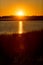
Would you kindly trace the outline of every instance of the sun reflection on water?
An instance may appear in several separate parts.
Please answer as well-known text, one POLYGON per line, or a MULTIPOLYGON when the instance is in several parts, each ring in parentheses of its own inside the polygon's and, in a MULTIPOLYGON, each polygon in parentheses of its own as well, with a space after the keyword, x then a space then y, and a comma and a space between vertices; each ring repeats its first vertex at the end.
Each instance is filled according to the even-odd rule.
POLYGON ((21 34, 23 33, 23 22, 21 21, 19 21, 19 29, 18 33, 21 34))

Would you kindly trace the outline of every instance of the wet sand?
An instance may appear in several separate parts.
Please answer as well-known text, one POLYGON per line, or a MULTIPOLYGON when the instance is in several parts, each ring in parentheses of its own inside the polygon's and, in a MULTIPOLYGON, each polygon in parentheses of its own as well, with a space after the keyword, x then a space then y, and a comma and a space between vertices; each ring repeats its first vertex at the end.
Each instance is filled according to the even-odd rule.
POLYGON ((42 59, 43 55, 43 30, 39 31, 28 32, 23 34, 10 34, 12 35, 8 34, 4 34, 0 35, 0 65, 2 64, 5 65, 39 65, 37 64, 42 65, 39 63, 43 61, 43 57, 42 59))

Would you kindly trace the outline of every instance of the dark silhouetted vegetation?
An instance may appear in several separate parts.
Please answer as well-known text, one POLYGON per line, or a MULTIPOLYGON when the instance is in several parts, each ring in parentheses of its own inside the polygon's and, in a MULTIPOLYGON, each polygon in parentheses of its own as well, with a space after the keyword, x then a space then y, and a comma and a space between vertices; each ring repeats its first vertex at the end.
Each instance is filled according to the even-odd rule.
POLYGON ((41 64, 43 61, 43 30, 41 31, 28 32, 20 35, 18 34, 9 34, 11 35, 7 34, 4 34, 0 35, 0 65, 41 65, 41 64))
POLYGON ((2 16, 1 18, 0 16, 0 21, 18 21, 16 20, 21 21, 19 20, 23 21, 34 20, 43 20, 43 16, 19 16, 21 17, 17 16, 2 16))

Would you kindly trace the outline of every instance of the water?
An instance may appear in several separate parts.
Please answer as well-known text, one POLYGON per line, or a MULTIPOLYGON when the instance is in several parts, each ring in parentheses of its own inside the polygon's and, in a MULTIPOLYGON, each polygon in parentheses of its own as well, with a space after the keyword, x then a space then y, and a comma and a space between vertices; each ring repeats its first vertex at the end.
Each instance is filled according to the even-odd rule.
POLYGON ((5 33, 3 34, 11 33, 9 34, 16 33, 24 33, 33 31, 42 30, 43 30, 43 21, 0 21, 0 34, 1 34, 5 33))
POLYGON ((13 65, 11 64, 16 65, 34 65, 32 64, 37 65, 38 62, 38 65, 41 61, 42 60, 43 62, 43 21, 0 21, 0 61, 1 59, 0 63, 1 61, 0 65, 3 65, 1 64, 6 65, 11 65, 9 64, 13 65), (11 34, 13 33, 18 33, 16 34, 11 34), (21 34, 24 33, 26 34, 21 34), (2 34, 4 35, 1 35, 2 34), (10 34, 12 35, 9 35, 10 34), (20 34, 22 35, 19 35, 20 34))

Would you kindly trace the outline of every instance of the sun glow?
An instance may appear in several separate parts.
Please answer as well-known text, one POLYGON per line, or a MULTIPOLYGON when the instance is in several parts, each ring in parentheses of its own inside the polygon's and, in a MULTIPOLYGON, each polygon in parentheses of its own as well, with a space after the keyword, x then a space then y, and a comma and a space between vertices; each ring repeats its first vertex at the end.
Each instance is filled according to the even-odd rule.
POLYGON ((24 11, 20 10, 21 11, 18 11, 14 14, 17 16, 25 16, 25 15, 24 11))
POLYGON ((23 32, 23 25, 22 21, 19 21, 19 34, 22 34, 23 32))
POLYGON ((22 11, 18 11, 17 14, 19 16, 24 16, 24 12, 22 11))

